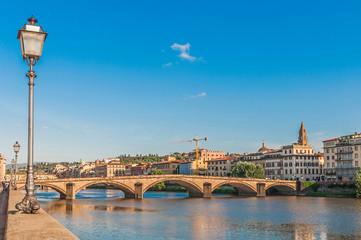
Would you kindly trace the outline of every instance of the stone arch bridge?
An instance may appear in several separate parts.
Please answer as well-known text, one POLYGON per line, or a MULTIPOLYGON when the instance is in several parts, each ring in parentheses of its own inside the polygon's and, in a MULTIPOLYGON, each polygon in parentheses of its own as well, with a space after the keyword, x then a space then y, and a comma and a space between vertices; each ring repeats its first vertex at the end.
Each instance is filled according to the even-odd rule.
MULTIPOLYGON (((134 198, 139 199, 143 198, 143 194, 151 187, 158 183, 165 181, 171 181, 184 187, 188 190, 190 197, 200 197, 209 198, 212 196, 212 192, 217 188, 224 185, 229 185, 238 189, 239 195, 254 195, 262 197, 266 196, 266 190, 273 187, 281 193, 289 195, 296 195, 297 189, 297 181, 275 180, 244 178, 228 177, 221 177, 190 175, 141 175, 137 176, 102 177, 86 178, 72 178, 50 179, 36 179, 34 184, 52 188, 60 194, 60 198, 65 199, 75 199, 76 194, 87 187, 96 184, 103 184, 115 186, 124 192, 126 198, 134 198)), ((25 187, 25 181, 18 181, 18 188, 21 189, 25 187)))

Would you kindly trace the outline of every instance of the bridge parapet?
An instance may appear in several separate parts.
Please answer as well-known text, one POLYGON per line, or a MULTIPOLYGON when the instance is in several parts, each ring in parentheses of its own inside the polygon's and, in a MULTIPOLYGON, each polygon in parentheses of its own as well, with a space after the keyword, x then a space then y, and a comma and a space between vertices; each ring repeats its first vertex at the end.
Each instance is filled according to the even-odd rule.
MULTIPOLYGON (((50 179, 39 179, 35 180, 35 185, 41 185, 45 187, 49 187, 60 193, 61 198, 74 199, 76 194, 90 185, 103 183, 108 185, 112 185, 118 188, 124 192, 126 198, 143 198, 143 194, 151 187, 158 183, 165 181, 172 181, 184 187, 188 190, 190 197, 211 197, 214 190, 219 187, 225 185, 229 185, 235 187, 241 192, 247 194, 253 194, 259 196, 266 196, 266 192, 269 188, 273 187, 281 191, 297 192, 296 181, 245 178, 227 177, 200 176, 194 175, 141 175, 139 176, 100 177, 90 178, 72 178, 50 179)), ((25 185, 25 181, 19 181, 18 184, 20 187, 25 185)))

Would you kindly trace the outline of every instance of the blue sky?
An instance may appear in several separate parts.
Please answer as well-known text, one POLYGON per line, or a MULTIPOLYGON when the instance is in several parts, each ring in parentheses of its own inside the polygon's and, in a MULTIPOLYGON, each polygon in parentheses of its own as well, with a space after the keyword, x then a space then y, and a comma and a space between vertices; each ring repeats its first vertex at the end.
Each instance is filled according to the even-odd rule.
POLYGON ((302 119, 308 131, 310 143, 321 152, 322 140, 361 131, 360 91, 361 87, 361 18, 359 12, 361 5, 358 1, 339 2, 335 1, 306 1, 300 2, 278 1, 53 1, 15 2, 7 1, 2 4, 3 23, 0 33, 0 85, 0 151, 9 161, 13 156, 12 146, 17 139, 22 145, 19 162, 26 162, 28 85, 25 76, 28 68, 21 58, 19 42, 16 38, 17 31, 33 13, 40 24, 49 34, 44 46, 42 59, 34 68, 38 77, 35 82, 35 161, 92 161, 122 154, 188 152, 194 148, 193 144, 167 144, 172 141, 190 139, 196 136, 208 137, 209 141, 200 143, 206 149, 240 153, 257 151, 264 139, 268 147, 275 148, 296 141, 302 119))

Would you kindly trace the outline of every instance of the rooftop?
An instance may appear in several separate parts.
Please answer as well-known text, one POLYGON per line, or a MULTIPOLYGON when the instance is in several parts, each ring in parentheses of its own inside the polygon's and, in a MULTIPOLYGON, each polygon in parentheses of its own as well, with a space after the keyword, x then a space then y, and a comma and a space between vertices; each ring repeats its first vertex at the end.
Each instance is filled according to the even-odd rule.
POLYGON ((234 160, 233 159, 233 157, 231 156, 225 156, 227 157, 215 159, 206 161, 207 162, 222 161, 234 160))

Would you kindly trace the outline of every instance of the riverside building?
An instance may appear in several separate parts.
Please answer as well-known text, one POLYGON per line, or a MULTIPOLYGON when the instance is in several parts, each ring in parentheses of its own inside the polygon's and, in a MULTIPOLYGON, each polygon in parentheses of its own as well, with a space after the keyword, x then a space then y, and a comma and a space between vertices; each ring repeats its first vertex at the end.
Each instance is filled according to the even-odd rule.
POLYGON ((225 156, 227 157, 216 159, 206 161, 207 163, 207 175, 210 176, 220 176, 225 177, 225 176, 229 177, 231 176, 234 158, 231 156, 225 156))
POLYGON ((0 181, 1 181, 5 178, 6 168, 6 160, 3 154, 0 153, 0 181))
POLYGON ((322 169, 324 161, 323 153, 316 153, 311 145, 308 144, 307 132, 302 121, 299 133, 298 142, 289 145, 283 146, 279 149, 268 149, 263 142, 261 148, 255 153, 247 154, 240 160, 260 165, 264 168, 265 174, 265 178, 273 179, 296 180, 298 179, 302 181, 315 180, 322 180, 323 178, 322 169))
MULTIPOLYGON (((225 151, 212 151, 205 149, 199 149, 199 159, 198 163, 199 173, 201 175, 206 175, 207 165, 207 161, 215 159, 224 158, 226 154, 225 151)), ((196 154, 196 150, 192 151, 194 152, 189 153, 187 160, 188 161, 192 162, 192 166, 193 172, 197 173, 196 154)))
POLYGON ((339 137, 323 141, 323 144, 325 156, 325 165, 324 172, 327 180, 348 181, 355 181, 357 172, 360 170, 361 139, 361 133, 356 133, 349 135, 339 137))

